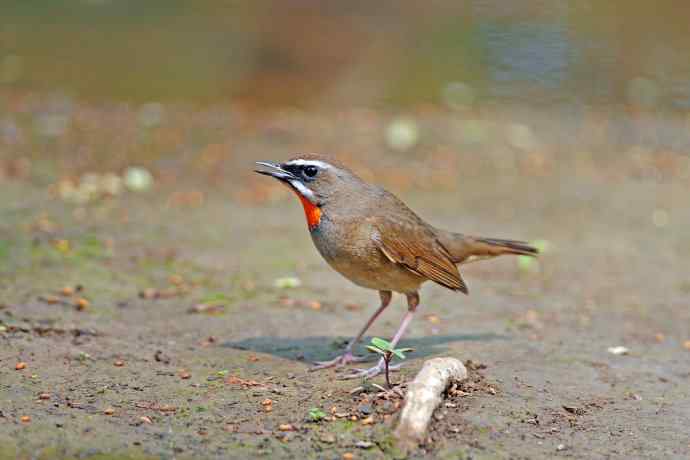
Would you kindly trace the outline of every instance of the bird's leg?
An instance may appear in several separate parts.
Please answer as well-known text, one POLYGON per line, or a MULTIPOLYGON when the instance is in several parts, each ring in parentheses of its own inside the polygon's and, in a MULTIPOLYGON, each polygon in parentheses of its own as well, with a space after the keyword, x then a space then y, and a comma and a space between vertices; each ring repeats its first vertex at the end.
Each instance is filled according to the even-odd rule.
MULTIPOLYGON (((407 294, 408 306, 408 311, 405 315, 396 333, 390 343, 392 349, 394 349, 404 334, 409 324, 412 320, 417 307, 419 303, 419 294, 416 292, 407 294)), ((353 373, 347 375, 343 378, 347 379, 360 378, 371 378, 385 371, 385 361, 382 357, 377 364, 377 365, 369 369, 359 369, 353 373)), ((389 366, 389 370, 398 370, 400 365, 389 366)))
POLYGON ((361 339, 369 328, 383 311, 387 308, 391 301, 392 297, 392 291, 379 291, 381 302, 380 306, 363 327, 355 338, 349 342, 343 354, 329 361, 316 362, 314 366, 309 371, 313 371, 333 367, 341 367, 352 362, 361 362, 366 359, 363 357, 355 356, 352 351, 354 347, 361 339))

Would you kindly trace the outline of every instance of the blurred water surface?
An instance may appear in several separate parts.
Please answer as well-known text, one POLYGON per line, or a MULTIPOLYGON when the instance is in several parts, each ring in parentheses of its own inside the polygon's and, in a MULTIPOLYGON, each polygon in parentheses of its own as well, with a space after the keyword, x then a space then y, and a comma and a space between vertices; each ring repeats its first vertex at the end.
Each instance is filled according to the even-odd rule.
POLYGON ((690 3, 683 0, 640 1, 636 0, 514 0, 419 1, 407 0, 327 2, 312 0, 269 2, 153 0, 34 0, 3 2, 0 24, 0 89, 51 90, 94 100, 179 101, 203 104, 237 100, 260 106, 335 106, 406 106, 432 103, 461 107, 490 102, 542 105, 554 103, 624 105, 646 109, 679 110, 690 109, 690 3))

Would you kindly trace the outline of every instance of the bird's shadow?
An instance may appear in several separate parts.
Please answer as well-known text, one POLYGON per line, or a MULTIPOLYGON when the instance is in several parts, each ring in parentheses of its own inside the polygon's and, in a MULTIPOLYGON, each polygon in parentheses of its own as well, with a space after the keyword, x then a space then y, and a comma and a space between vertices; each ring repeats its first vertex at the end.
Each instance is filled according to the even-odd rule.
MULTIPOLYGON (((230 341, 221 344, 225 347, 274 355, 281 358, 307 362, 320 361, 331 359, 344 349, 348 339, 340 337, 332 337, 320 336, 296 338, 261 336, 234 342, 230 341)), ((423 358, 428 356, 441 354, 449 349, 446 344, 454 342, 477 341, 506 340, 507 336, 491 333, 476 334, 439 335, 415 338, 408 338, 401 341, 400 347, 412 347, 415 351, 409 357, 416 358, 423 358)), ((366 354, 364 346, 370 342, 371 337, 365 337, 355 351, 360 354, 366 354)))

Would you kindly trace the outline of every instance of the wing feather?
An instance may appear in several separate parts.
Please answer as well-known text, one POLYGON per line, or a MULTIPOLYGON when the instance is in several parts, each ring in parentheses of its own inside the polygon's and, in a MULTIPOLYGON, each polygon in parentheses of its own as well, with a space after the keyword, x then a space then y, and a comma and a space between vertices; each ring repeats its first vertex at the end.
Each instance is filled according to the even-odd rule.
POLYGON ((391 221, 387 221, 385 226, 377 225, 378 235, 374 240, 383 254, 391 261, 401 265, 413 272, 452 290, 458 290, 467 294, 468 289, 450 255, 444 247, 438 242, 433 233, 428 227, 416 232, 405 226, 392 224, 391 221))

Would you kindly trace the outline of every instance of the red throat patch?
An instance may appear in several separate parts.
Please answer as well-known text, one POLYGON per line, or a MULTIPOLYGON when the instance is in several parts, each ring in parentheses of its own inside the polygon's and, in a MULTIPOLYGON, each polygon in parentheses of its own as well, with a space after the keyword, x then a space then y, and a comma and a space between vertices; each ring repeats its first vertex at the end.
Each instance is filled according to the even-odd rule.
POLYGON ((309 230, 312 231, 319 225, 321 217, 321 212, 320 208, 314 205, 306 198, 296 191, 295 192, 299 198, 303 206, 309 230))

